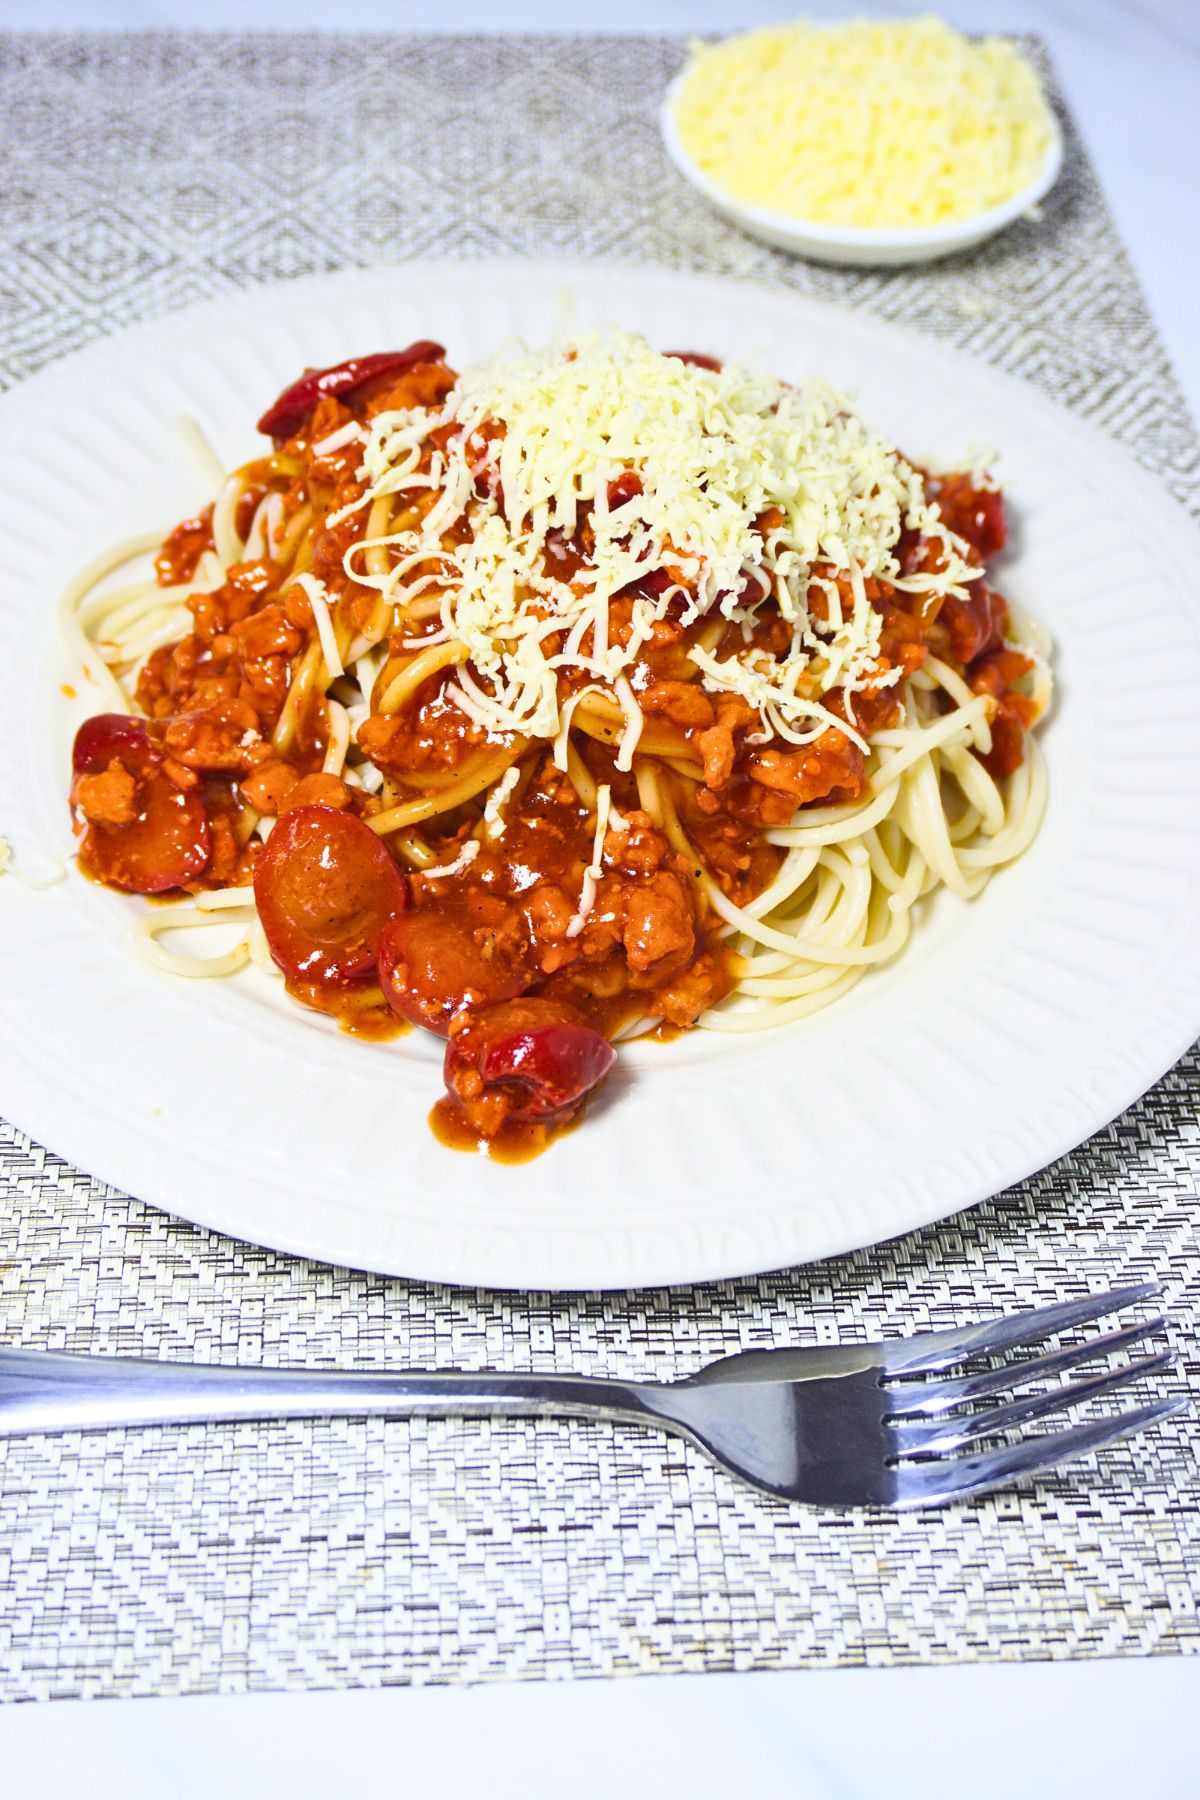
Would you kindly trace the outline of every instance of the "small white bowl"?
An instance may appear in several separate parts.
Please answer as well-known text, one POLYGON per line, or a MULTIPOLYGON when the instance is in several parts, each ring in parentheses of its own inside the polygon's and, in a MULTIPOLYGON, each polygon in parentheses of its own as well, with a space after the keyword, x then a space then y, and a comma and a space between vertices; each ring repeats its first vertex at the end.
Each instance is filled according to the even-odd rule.
POLYGON ((755 237, 775 247, 823 263, 847 265, 899 265, 930 261, 974 246, 1003 229, 1042 200, 1060 175, 1064 147, 1057 122, 1052 119, 1052 139, 1042 171, 1027 187, 1007 201, 973 217, 932 226, 888 229, 826 225, 743 204, 724 193, 694 162, 680 140, 673 117, 673 106, 684 79, 682 73, 668 87, 660 113, 660 128, 667 153, 679 172, 724 216, 755 237))

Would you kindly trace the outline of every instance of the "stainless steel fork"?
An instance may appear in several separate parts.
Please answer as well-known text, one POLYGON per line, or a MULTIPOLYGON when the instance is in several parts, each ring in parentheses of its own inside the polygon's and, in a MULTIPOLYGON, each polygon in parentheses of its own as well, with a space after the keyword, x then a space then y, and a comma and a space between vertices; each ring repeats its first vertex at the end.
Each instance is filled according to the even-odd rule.
POLYGON ((727 1470, 773 1495, 818 1506, 912 1508, 946 1504, 1034 1475, 1163 1420, 1188 1403, 1182 1398, 1160 1400, 1053 1432, 1012 1438, 1013 1430, 1040 1416, 1065 1411, 1173 1367, 1173 1356, 1161 1351, 1064 1384, 1056 1379, 1079 1366, 1127 1349, 1165 1325, 1164 1314, 1019 1360, 997 1361, 1003 1354, 1157 1298, 1161 1287, 1151 1282, 907 1339, 842 1346, 750 1351, 729 1356, 684 1379, 665 1384, 571 1376, 261 1369, 0 1349, 0 1435, 193 1422, 331 1416, 566 1415, 660 1426, 689 1437, 727 1470), (931 1380, 988 1358, 989 1365, 931 1380), (1023 1398, 1000 1400, 1000 1395, 1031 1388, 1023 1398))

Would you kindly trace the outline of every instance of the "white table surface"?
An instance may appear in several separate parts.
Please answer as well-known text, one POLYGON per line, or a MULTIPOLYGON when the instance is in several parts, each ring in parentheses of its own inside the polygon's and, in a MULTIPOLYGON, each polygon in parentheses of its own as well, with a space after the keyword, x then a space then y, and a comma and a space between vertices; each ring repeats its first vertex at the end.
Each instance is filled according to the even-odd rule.
MULTIPOLYGON (((642 1795, 726 1796, 743 1784, 805 1800, 896 1800, 961 1789, 977 1800, 1114 1797, 1145 1788, 1163 1800, 1196 1794, 1194 1721, 1200 1709, 1200 1659, 664 1678, 491 1688, 58 1705, 7 1709, 0 1717, 0 1792, 52 1800, 85 1792, 90 1800, 275 1800, 379 1789, 502 1797, 642 1795)), ((1200 337, 1194 325, 1200 281, 1200 0, 943 0, 941 11, 964 30, 1037 30, 1048 43, 1193 411, 1200 417, 1200 337)), ((154 0, 1 0, 0 21, 6 28, 313 28, 470 31, 571 30, 714 32, 796 14, 803 0, 604 0, 591 6, 550 0, 441 0, 435 8, 392 0, 154 0)), ((877 0, 813 0, 815 16, 900 15, 920 9, 877 0)))
POLYGON ((628 1678, 619 1680, 171 1700, 68 1702, 8 1708, 0 1719, 0 1793, 15 1800, 356 1800, 361 1796, 449 1800, 774 1800, 1095 1800, 1147 1795, 1156 1800, 1195 1800, 1195 1722, 1200 1705, 1200 1657, 1126 1661, 628 1678))

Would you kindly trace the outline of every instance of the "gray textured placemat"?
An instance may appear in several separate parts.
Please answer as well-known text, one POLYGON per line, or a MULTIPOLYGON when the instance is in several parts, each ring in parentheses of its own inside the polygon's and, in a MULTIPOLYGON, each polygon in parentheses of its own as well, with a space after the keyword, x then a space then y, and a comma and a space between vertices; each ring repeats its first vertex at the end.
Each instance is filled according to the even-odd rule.
MULTIPOLYGON (((950 1513, 907 1520, 816 1514, 761 1500, 670 1439, 576 1423, 287 1424, 16 1441, 0 1447, 0 1695, 118 1695, 647 1671, 1154 1653, 1200 1647, 1200 1525, 1194 1420, 1189 1415, 1072 1473, 950 1513)), ((1193 510, 1200 510, 1198 441, 1076 135, 1042 226, 1020 225, 987 248, 922 272, 832 272, 785 260, 722 225, 669 170, 656 138, 655 107, 682 50, 672 39, 67 36, 0 38, 0 374, 11 380, 118 326, 265 279, 416 254, 608 254, 760 277, 861 307, 965 345, 1111 430, 1193 510)), ((1169 1283, 1187 1380, 1196 1380, 1198 1066, 1193 1054, 1116 1124, 1042 1176, 943 1227, 812 1269, 653 1295, 525 1299, 378 1279, 277 1257, 167 1220, 0 1128, 0 1337, 33 1345, 222 1359, 595 1369, 667 1376, 739 1346, 906 1331, 1156 1273, 1169 1283)))

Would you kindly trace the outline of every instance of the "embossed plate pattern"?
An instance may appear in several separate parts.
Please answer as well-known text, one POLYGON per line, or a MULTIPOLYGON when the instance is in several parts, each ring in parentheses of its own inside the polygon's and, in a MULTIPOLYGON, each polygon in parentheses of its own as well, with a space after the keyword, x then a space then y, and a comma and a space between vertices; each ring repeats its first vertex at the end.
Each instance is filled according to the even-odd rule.
POLYGON ((320 276, 191 309, 109 339, 47 369, 0 402, 0 527, 7 549, 0 633, 10 703, 0 718, 0 826, 21 853, 65 848, 66 751, 77 716, 60 685, 77 677, 52 639, 52 601, 69 571, 117 537, 172 522, 208 497, 173 431, 178 412, 195 414, 230 464, 253 452, 256 412, 298 367, 422 335, 438 335, 460 363, 516 333, 536 342, 562 325, 565 289, 582 323, 616 320, 661 344, 759 356, 785 376, 812 369, 856 390, 864 409, 914 455, 947 460, 980 441, 999 446, 1017 528, 1001 584, 1053 631, 1060 701, 1046 732, 1052 803, 1038 844, 969 908, 940 900, 902 956, 822 1018, 746 1040, 701 1036, 623 1054, 621 1075, 581 1128, 532 1165, 509 1169, 441 1149, 424 1123, 438 1086, 438 1045, 419 1034, 385 1047, 357 1043, 284 1001, 263 977, 191 984, 147 971, 127 949, 130 905, 78 876, 41 895, 6 881, 0 909, 0 1076, 7 1115, 60 1154, 166 1210, 259 1243, 385 1272, 507 1287, 614 1288, 732 1276, 862 1247, 940 1218, 1032 1173, 1114 1117, 1169 1066, 1200 1030, 1200 755, 1192 715, 1200 668, 1195 528, 1112 442, 1013 381, 929 340, 783 292, 641 267, 517 263, 421 265, 320 276))

